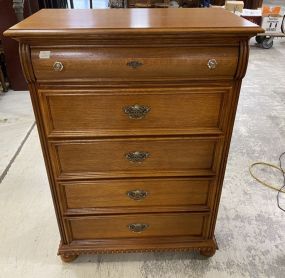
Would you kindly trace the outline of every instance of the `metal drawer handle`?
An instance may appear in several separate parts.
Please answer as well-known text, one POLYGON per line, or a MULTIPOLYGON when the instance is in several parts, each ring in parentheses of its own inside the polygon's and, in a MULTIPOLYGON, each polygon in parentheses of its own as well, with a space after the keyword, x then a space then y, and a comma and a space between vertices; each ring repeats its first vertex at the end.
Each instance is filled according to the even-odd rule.
POLYGON ((138 233, 142 232, 148 228, 149 226, 148 224, 140 223, 132 223, 134 224, 129 224, 128 227, 130 231, 138 233))
POLYGON ((130 119, 141 119, 145 117, 146 115, 151 109, 150 107, 143 105, 135 104, 133 105, 127 106, 123 108, 124 113, 126 113, 130 119))
POLYGON ((58 61, 57 61, 53 64, 53 67, 54 71, 55 71, 59 72, 63 70, 64 67, 62 63, 58 61))
POLYGON ((207 62, 209 63, 207 64, 209 69, 215 69, 218 64, 218 63, 215 59, 211 59, 207 62))
POLYGON ((140 200, 144 199, 148 194, 149 193, 143 190, 136 189, 136 190, 129 191, 127 192, 127 196, 132 199, 137 201, 140 200))
POLYGON ((131 162, 136 163, 140 163, 144 161, 144 160, 150 156, 151 155, 147 152, 143 151, 136 151, 134 152, 130 152, 125 155, 126 159, 131 162))
POLYGON ((138 61, 134 61, 136 60, 127 62, 127 66, 131 67, 131 68, 135 69, 143 65, 143 63, 138 61))

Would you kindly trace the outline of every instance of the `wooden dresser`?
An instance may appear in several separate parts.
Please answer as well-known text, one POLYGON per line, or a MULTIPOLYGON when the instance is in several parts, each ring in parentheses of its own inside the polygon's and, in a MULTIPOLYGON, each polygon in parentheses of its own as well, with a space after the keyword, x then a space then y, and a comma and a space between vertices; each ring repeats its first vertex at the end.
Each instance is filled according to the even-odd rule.
POLYGON ((168 250, 195 250, 206 256, 214 255, 217 246, 214 237, 214 232, 227 158, 241 83, 246 71, 248 58, 248 41, 250 37, 261 31, 260 27, 221 9, 124 9, 120 10, 43 10, 9 29, 5 34, 19 41, 22 66, 29 86, 40 137, 61 237, 59 253, 64 261, 70 261, 84 253, 157 251, 168 250))

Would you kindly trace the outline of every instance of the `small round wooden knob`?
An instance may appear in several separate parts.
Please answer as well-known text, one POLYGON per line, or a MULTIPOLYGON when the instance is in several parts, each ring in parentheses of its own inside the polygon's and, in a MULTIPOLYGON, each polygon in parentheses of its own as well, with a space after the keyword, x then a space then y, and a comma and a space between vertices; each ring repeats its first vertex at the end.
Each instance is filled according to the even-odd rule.
POLYGON ((64 67, 62 63, 58 61, 57 61, 53 64, 53 67, 54 71, 55 71, 59 72, 63 70, 64 67))
POLYGON ((215 69, 218 64, 218 63, 215 59, 211 59, 207 62, 209 63, 207 64, 209 69, 215 69))

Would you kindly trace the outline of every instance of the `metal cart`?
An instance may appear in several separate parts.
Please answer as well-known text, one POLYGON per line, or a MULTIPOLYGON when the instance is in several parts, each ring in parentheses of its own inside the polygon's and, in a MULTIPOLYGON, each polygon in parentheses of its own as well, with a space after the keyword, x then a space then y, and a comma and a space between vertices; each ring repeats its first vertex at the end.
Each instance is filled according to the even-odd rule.
MULTIPOLYGON (((261 33, 259 34, 255 37, 256 41, 261 47, 265 49, 269 49, 273 46, 273 42, 274 38, 279 37, 285 37, 285 25, 284 27, 285 21, 285 16, 284 14, 280 28, 280 32, 274 32, 270 31, 270 29, 265 31, 265 33, 261 33)), ((273 27, 272 29, 274 29, 273 27)))

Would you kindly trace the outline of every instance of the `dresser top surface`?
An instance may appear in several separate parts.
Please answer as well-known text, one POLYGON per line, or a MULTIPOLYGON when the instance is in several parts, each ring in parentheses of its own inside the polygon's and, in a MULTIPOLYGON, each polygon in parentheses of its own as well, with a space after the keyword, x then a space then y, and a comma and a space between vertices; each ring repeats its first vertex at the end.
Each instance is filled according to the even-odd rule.
POLYGON ((225 10, 220 8, 199 9, 176 9, 105 9, 81 10, 59 9, 43 9, 26 19, 10 28, 6 33, 7 36, 18 37, 26 35, 38 36, 42 34, 49 35, 54 34, 71 34, 105 32, 116 32, 120 31, 133 32, 147 31, 145 32, 160 31, 166 32, 172 30, 176 32, 195 32, 248 33, 252 33, 261 32, 262 29, 258 26, 225 10))

